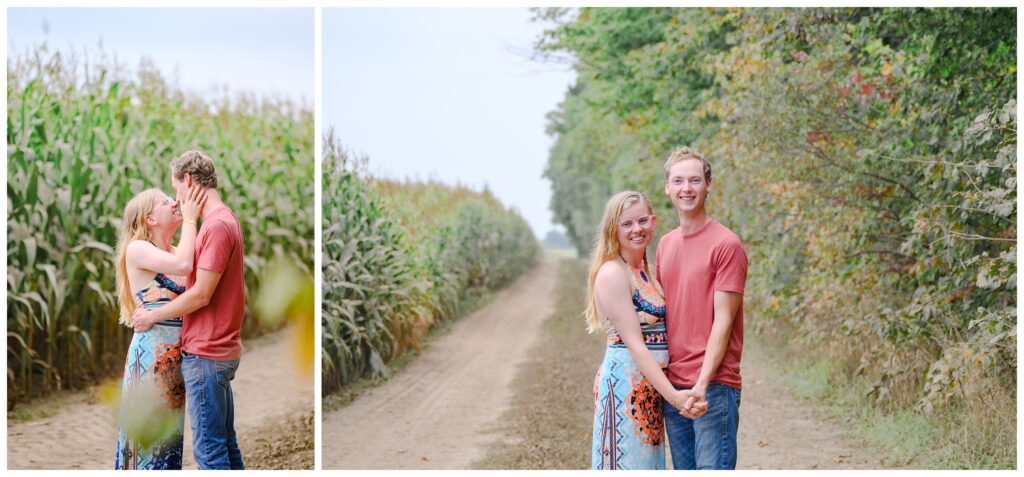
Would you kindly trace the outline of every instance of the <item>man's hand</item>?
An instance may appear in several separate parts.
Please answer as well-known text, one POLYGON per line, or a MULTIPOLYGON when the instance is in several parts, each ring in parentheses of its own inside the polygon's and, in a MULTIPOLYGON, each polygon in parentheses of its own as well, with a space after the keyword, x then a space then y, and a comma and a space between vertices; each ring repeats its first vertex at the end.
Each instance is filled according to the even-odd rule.
POLYGON ((157 320, 154 319, 155 312, 141 307, 138 307, 133 314, 134 327, 133 327, 135 332, 144 332, 150 329, 157 320))

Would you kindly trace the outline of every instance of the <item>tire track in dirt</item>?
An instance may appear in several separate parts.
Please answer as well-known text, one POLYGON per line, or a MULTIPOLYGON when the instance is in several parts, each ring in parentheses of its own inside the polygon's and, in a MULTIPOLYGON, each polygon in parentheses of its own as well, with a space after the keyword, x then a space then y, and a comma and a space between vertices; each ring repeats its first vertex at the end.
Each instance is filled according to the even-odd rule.
POLYGON ((518 365, 526 360, 528 351, 539 336, 540 324, 551 314, 558 259, 545 255, 540 263, 495 296, 487 306, 456 321, 448 332, 436 340, 405 368, 382 385, 368 390, 352 403, 338 410, 324 414, 322 430, 323 469, 464 469, 483 455, 489 440, 495 438, 486 430, 509 407, 512 394, 511 383, 518 365))

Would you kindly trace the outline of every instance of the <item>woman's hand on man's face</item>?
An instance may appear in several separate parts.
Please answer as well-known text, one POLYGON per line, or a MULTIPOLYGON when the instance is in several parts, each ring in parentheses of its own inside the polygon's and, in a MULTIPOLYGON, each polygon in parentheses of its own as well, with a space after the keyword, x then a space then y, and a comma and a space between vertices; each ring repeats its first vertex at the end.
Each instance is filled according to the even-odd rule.
POLYGON ((183 220, 187 222, 194 223, 201 214, 207 198, 205 188, 196 184, 189 188, 188 196, 179 205, 183 220))

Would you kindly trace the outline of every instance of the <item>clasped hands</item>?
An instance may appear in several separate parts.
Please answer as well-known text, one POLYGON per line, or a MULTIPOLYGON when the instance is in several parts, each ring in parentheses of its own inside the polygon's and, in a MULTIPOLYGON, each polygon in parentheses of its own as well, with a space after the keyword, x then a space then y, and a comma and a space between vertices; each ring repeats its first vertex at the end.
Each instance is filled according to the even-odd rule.
POLYGON ((706 390, 701 388, 695 388, 691 389, 676 390, 675 395, 668 401, 678 410, 680 415, 689 419, 695 419, 706 413, 708 408, 708 404, 706 400, 706 390))

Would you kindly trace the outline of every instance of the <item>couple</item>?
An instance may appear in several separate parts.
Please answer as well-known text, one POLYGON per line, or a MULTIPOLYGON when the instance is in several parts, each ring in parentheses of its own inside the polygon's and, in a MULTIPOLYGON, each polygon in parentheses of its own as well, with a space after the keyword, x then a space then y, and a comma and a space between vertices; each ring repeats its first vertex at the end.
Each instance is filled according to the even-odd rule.
POLYGON ((699 151, 685 147, 674 150, 665 163, 665 192, 677 210, 680 226, 662 237, 657 247, 656 276, 652 276, 645 251, 655 232, 656 219, 650 201, 643 193, 628 191, 614 195, 605 206, 591 265, 586 315, 589 331, 605 330, 608 348, 595 380, 595 413, 592 446, 592 469, 665 469, 663 442, 667 431, 674 469, 734 469, 736 464, 741 379, 738 371, 742 348, 742 301, 748 262, 740 238, 708 215, 704 203, 711 188, 711 166, 699 151))
POLYGON ((187 399, 192 433, 195 460, 200 469, 244 469, 234 429, 233 397, 230 383, 239 364, 241 352, 240 330, 244 315, 243 236, 238 220, 220 198, 213 161, 201 151, 188 151, 171 162, 172 184, 177 201, 157 189, 148 189, 133 197, 125 207, 117 257, 117 289, 121 323, 134 329, 124 372, 115 469, 182 469, 184 404, 187 399), (177 248, 170 244, 179 225, 183 225, 177 248), (203 224, 197 234, 197 220, 201 217, 203 224), (154 416, 167 416, 162 422, 154 416))

